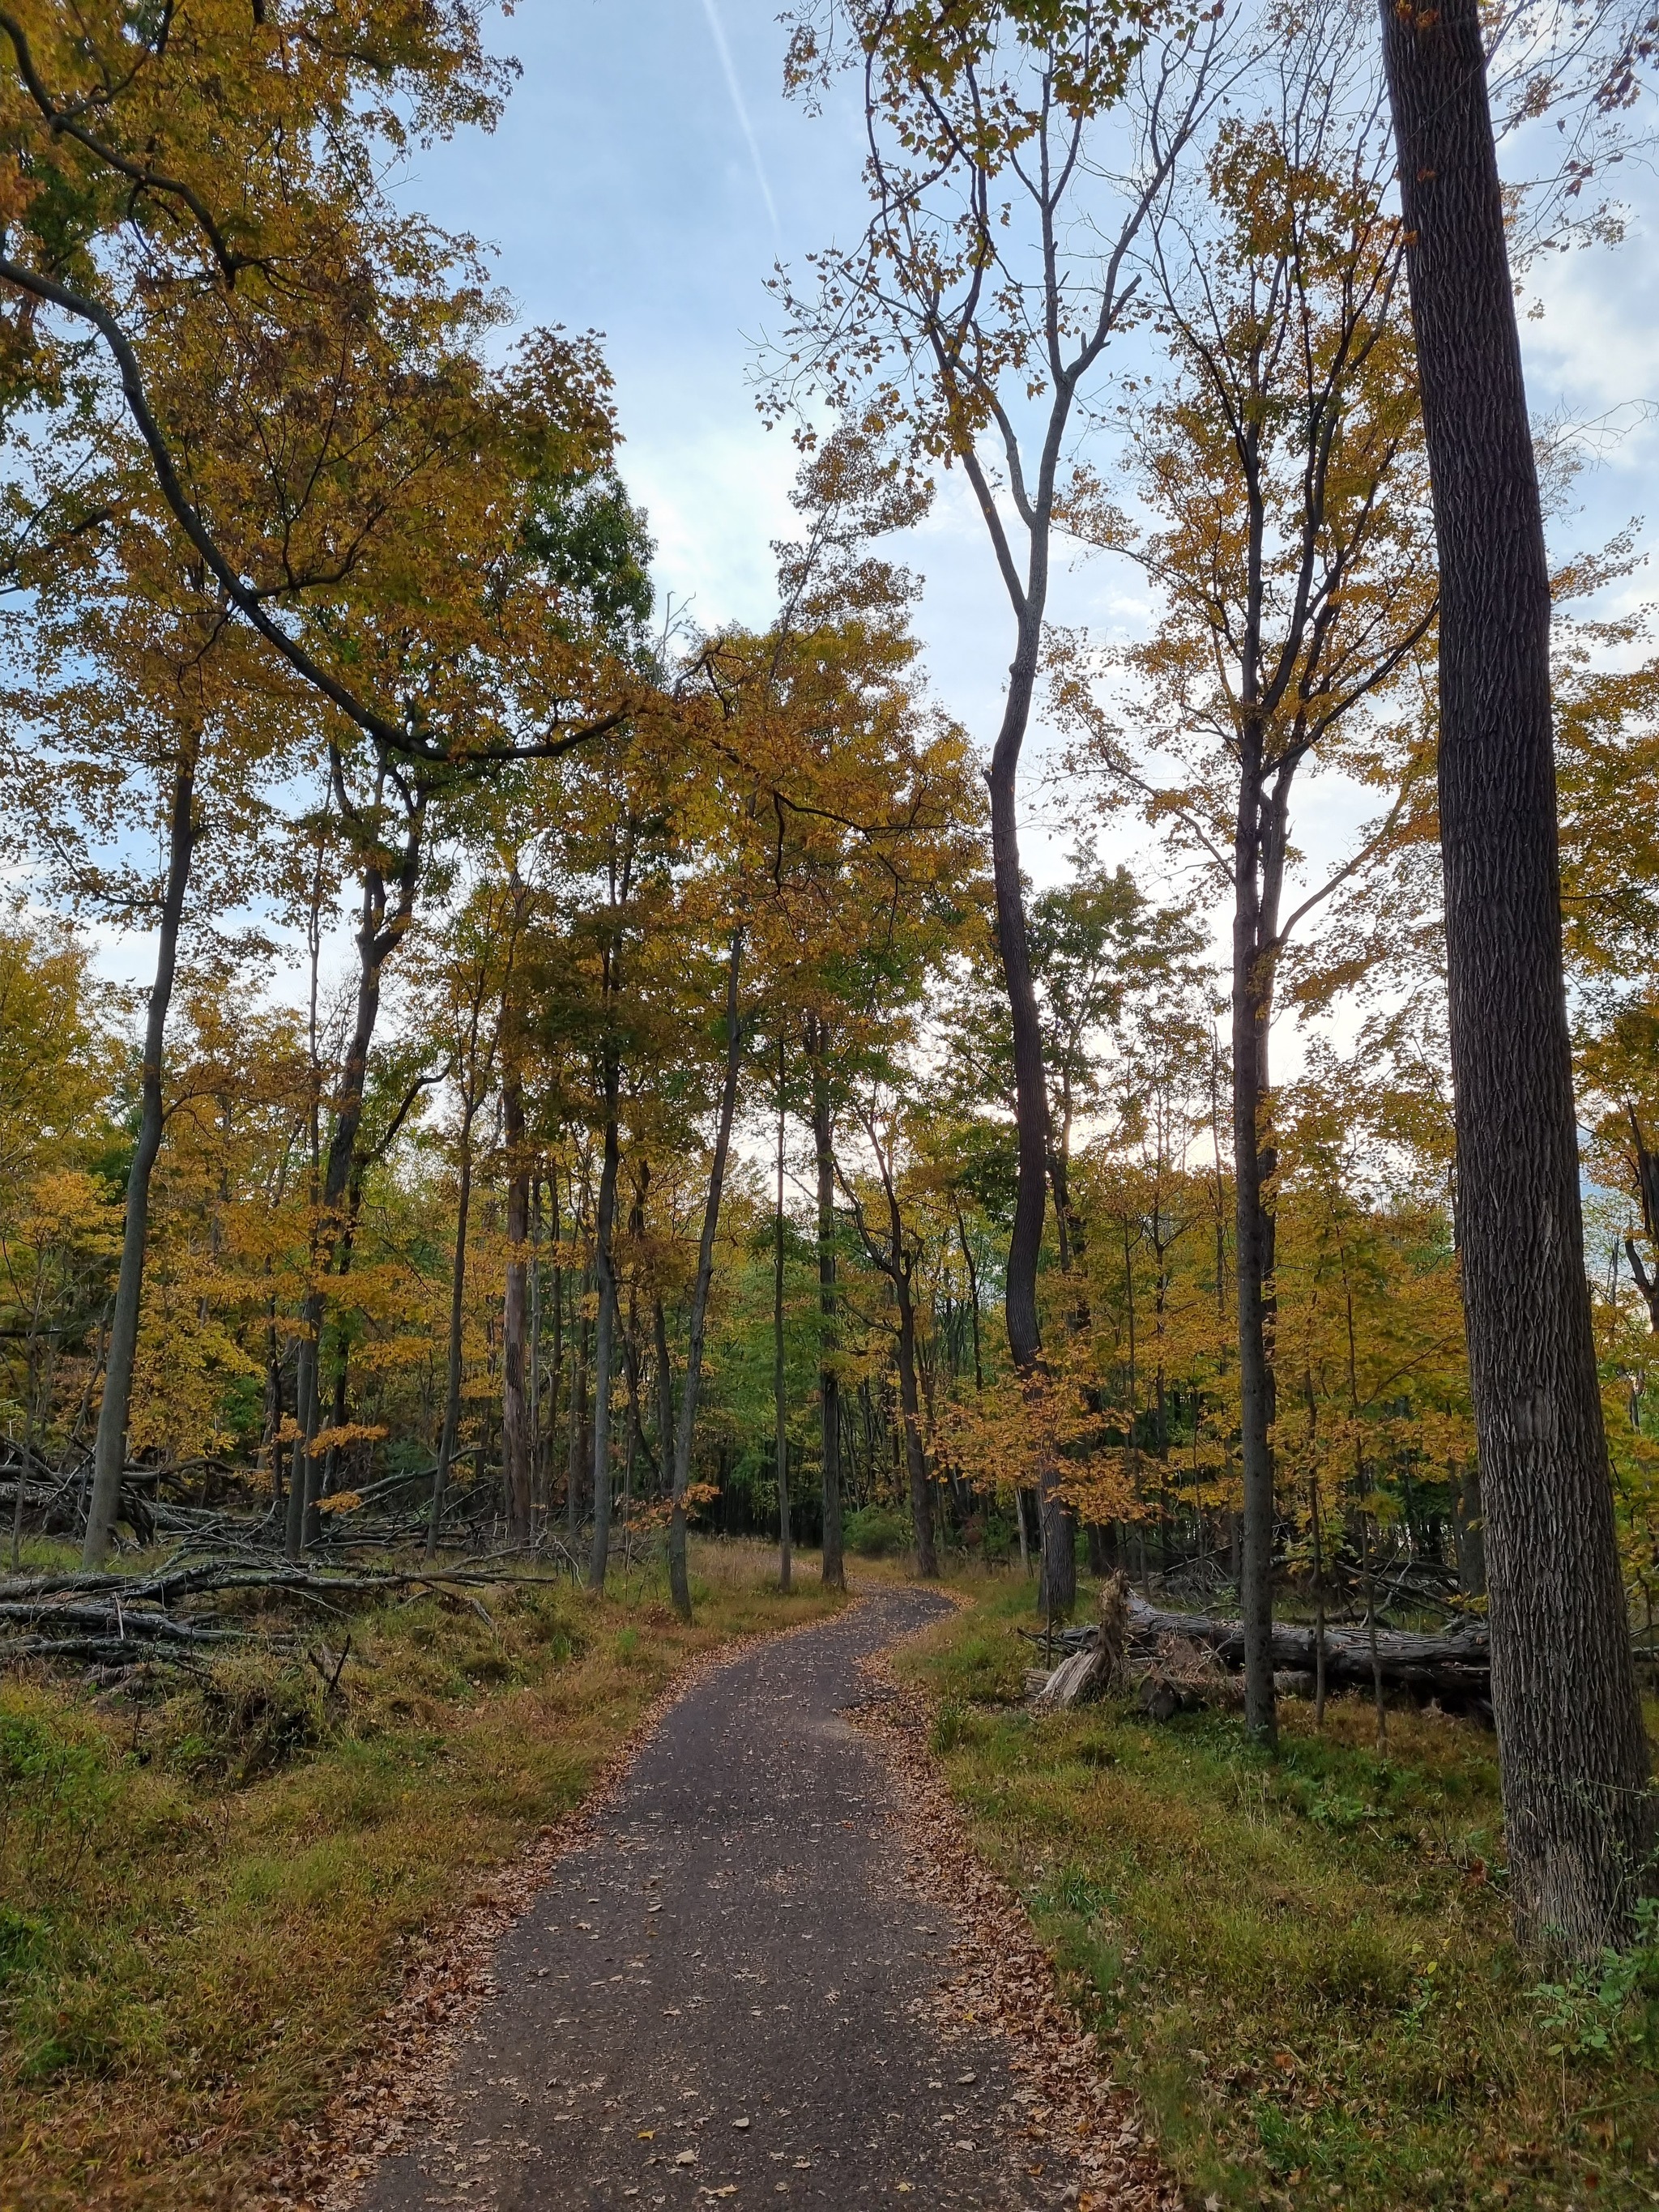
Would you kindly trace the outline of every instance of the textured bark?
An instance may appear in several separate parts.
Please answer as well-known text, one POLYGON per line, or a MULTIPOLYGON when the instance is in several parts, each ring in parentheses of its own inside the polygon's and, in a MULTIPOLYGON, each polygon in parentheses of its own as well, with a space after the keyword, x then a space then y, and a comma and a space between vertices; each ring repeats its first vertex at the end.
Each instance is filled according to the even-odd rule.
POLYGON ((1563 987, 1550 680, 1548 577, 1476 2, 1449 0, 1433 9, 1382 9, 1383 43, 1397 143, 1420 385, 1433 482, 1441 589, 1439 795, 1454 1085, 1459 1143, 1459 1233, 1485 1522, 1494 1705, 1516 1927, 1524 1942, 1583 1960, 1627 1933, 1655 1829, 1649 1764, 1627 1632, 1583 1255, 1577 1125, 1563 987))
POLYGON ((526 1128, 521 1076, 516 1067, 509 1067, 503 1084, 503 1129, 508 1164, 506 1219, 508 1251, 503 1304, 502 1342, 502 1454, 507 1540, 511 1545, 526 1544, 531 1535, 533 1419, 526 1376, 533 1371, 533 1360, 526 1358, 526 1338, 530 1331, 530 1273, 527 1255, 530 1236, 531 1171, 525 1149, 526 1128))
POLYGON ((844 1589, 845 1577, 841 1493, 841 1411, 837 1367, 838 1324, 835 1229, 834 1122, 823 1055, 828 1042, 821 1024, 809 1022, 807 1048, 812 1067, 812 1106, 817 1176, 817 1226, 819 1285, 819 1388, 823 1520, 822 1579, 827 1586, 844 1589))
POLYGON ((82 1558, 88 1570, 100 1566, 108 1552, 118 1510, 147 1244, 149 1189, 164 1127, 162 1078, 166 1024, 176 973, 178 944, 196 836, 193 798, 198 743, 193 735, 184 744, 175 769, 169 814, 168 872, 162 902, 155 973, 149 999, 141 1075, 140 1125, 127 1187, 122 1249, 94 1449, 94 1472, 82 1558))

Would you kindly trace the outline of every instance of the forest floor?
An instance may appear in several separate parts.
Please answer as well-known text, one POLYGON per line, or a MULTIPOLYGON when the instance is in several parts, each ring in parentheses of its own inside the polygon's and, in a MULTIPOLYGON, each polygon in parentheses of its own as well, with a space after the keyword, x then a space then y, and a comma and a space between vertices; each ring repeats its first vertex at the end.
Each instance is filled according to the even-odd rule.
MULTIPOLYGON (((872 1589, 849 1614, 711 1670, 666 1715, 580 1845, 559 1859, 545 1887, 494 1953, 491 1996, 456 2048, 438 2100, 359 2192, 349 2171, 325 2202, 376 2212, 429 2212, 460 2203, 504 2211, 732 2203, 852 2209, 912 2202, 943 2212, 1052 2212, 1071 2205, 1138 2212, 1165 2201, 1126 2112, 1094 2096, 1094 2069, 1072 2022, 994 2002, 963 2007, 961 1989, 987 1969, 959 1902, 906 1847, 899 1792, 883 1735, 854 1725, 872 1697, 858 1662, 951 1608, 937 1593, 872 1589), (1081 2101, 1054 2094, 1054 2075, 1087 2084, 1081 2101)), ((1026 1974, 1049 1978, 1028 1936, 1026 1974)))
POLYGON ((1249 1747, 1235 1714, 1197 1711, 1155 1725, 1128 1702, 1043 1716, 1024 1704, 1031 1587, 1018 1575, 970 1584, 971 1601, 896 1659, 895 1672, 909 1693, 895 1711, 926 1770, 938 1766, 976 1853, 1023 1902, 1078 2015, 1094 2033, 1103 2064, 1132 2092, 1164 2159, 1194 2207, 1290 2207, 1291 2212, 1480 2212, 1498 2205, 1552 2212, 1659 2204, 1659 1940, 1565 1986, 1546 1990, 1509 1940, 1494 1738, 1471 1721, 1390 1708, 1387 1750, 1378 1753, 1370 1701, 1333 1699, 1318 1734, 1310 1705, 1284 1701, 1278 1757, 1249 1747))
POLYGON ((331 2148, 314 2131, 357 2070, 370 2121, 426 2063, 424 2039, 477 2003, 489 1941, 516 1916, 557 1853, 571 1817, 621 1765, 665 1701, 740 1639, 832 1617, 845 1601, 824 1594, 809 1561, 792 1597, 777 1591, 775 1554, 757 1546, 694 1545, 695 1627, 678 1623, 659 1573, 635 1571, 602 1601, 550 1577, 454 1595, 416 1594, 300 1619, 322 1662, 257 1650, 130 1695, 58 1677, 0 1681, 0 2203, 11 2212, 185 2212, 262 2203, 274 2158, 304 2188, 331 2148), (349 1631, 352 1650, 332 1692, 326 1686, 349 1631))
POLYGON ((1492 1738, 1468 1723, 1393 1710, 1382 1754, 1368 1705, 1285 1705, 1280 1755, 1254 1752, 1231 1714, 1190 1714, 1158 1727, 1127 1705, 1038 1716, 1023 1703, 1031 1591, 1018 1573, 953 1575, 949 1602, 875 1566, 854 1610, 823 1592, 811 1561, 787 1599, 758 1545, 696 1547, 696 1626, 682 1628, 650 1572, 599 1601, 552 1579, 360 1605, 320 1656, 253 1651, 138 1697, 45 1677, 0 1684, 0 2196, 7 2212, 495 2208, 906 2202, 966 2208, 1288 2208, 1288 2212, 1565 2212, 1659 2203, 1659 1943, 1562 1990, 1543 1990, 1509 1942, 1492 1738))

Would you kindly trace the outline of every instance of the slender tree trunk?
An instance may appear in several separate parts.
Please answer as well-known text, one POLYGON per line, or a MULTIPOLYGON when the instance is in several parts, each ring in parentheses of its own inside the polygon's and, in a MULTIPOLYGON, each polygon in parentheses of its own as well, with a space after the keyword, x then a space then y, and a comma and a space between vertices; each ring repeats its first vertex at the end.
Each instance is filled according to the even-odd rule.
POLYGON ((1451 1469, 1454 1528, 1461 1592, 1465 1597, 1480 1598, 1486 1594, 1482 1511, 1478 1464, 1471 1458, 1460 1471, 1455 1462, 1451 1469))
POLYGON ((653 1301, 653 1337, 657 1399, 658 1446, 659 1468, 672 1492, 675 1396, 665 1314, 660 1297, 653 1301))
POLYGON ((1492 1682, 1515 1914, 1522 1941, 1583 1960, 1628 1935, 1633 1902, 1650 1877, 1655 1807, 1624 1600, 1583 1260, 1576 1114, 1563 982, 1549 653, 1548 575, 1476 0, 1447 0, 1432 9, 1382 8, 1383 47, 1396 134, 1412 303, 1439 555, 1439 799, 1458 1159, 1460 1249, 1486 1527, 1492 1682))
POLYGON ((787 1595, 792 1587, 792 1554, 788 1476, 788 1450, 785 1344, 785 1226, 784 1206, 785 1146, 785 1045, 781 1030, 778 1048, 778 1089, 774 1271, 774 1347, 775 1459, 778 1494, 780 1538, 780 1587, 787 1595))
POLYGON ((1310 1478, 1312 1550, 1316 1612, 1316 1728, 1323 1730, 1327 1690, 1326 1607, 1318 1476, 1316 1468, 1310 1478))
POLYGON ((817 1176, 817 1225, 819 1291, 819 1391, 823 1516, 822 1579, 826 1587, 845 1589, 841 1474, 841 1407, 837 1364, 838 1322, 835 1227, 834 1126, 823 1052, 828 1042, 822 1024, 811 1024, 807 1046, 812 1060, 812 1105, 817 1176))
POLYGON ((574 1573, 574 1543, 580 1522, 583 1471, 586 1463, 587 1413, 587 1326, 585 1315, 578 1321, 574 1316, 571 1333, 572 1375, 567 1444, 566 1532, 574 1573))
POLYGON ((538 1331, 530 1312, 532 1301, 529 1263, 531 1168, 526 1148, 526 1127, 521 1075, 510 1063, 503 1080, 503 1130, 507 1157, 506 1228, 508 1248, 503 1306, 502 1340, 502 1451, 507 1541, 517 1547, 528 1543, 532 1533, 534 1340, 538 1331), (526 1360, 527 1324, 531 1357, 526 1360))
POLYGON ((683 1619, 690 1620, 684 1497, 688 1484, 701 1376, 708 1290, 742 1059, 743 1024, 738 1013, 738 988, 743 943, 741 927, 733 933, 728 964, 726 1011, 727 1055, 690 1317, 687 1367, 683 1379, 674 1447, 669 1546, 671 1596, 683 1619))
POLYGON ((463 1338, 467 1243, 472 1173, 471 1126, 476 1104, 470 1097, 464 1103, 459 1144, 459 1175, 447 1356, 446 1393, 441 1438, 434 1476, 426 1547, 426 1557, 430 1560, 435 1554, 448 1477, 456 1446, 463 1373, 463 1338))
POLYGON ((1010 1002, 1014 1050, 1017 1163, 1016 1202, 1006 1273, 1005 1313, 1011 1356, 1031 1405, 1033 1433, 1038 1440, 1036 1468, 1042 1561, 1038 1604, 1046 1619, 1069 1617, 1076 1600, 1075 1520, 1060 1493, 1060 1469, 1046 1437, 1049 1428, 1036 1285, 1047 1206, 1048 1165, 1048 1112, 1039 1017, 1029 950, 1020 873, 1017 811, 1017 772, 1035 681, 1036 641, 1026 635, 1034 622, 1040 631, 1043 590, 1038 586, 1023 621, 1007 703, 988 778, 998 942, 1010 1002))
POLYGON ((127 1186, 122 1248, 95 1444, 94 1480, 82 1564, 89 1571, 103 1565, 118 1517, 142 1299, 151 1182, 165 1125, 162 1081, 166 1025, 176 973, 178 945, 197 830, 192 801, 200 738, 192 731, 185 737, 175 767, 169 811, 168 867, 162 902, 155 972, 149 999, 142 1066, 139 1130, 127 1186))
POLYGON ((318 1533, 316 1506, 321 1470, 310 1447, 318 1428, 318 1373, 325 1301, 321 1282, 331 1262, 337 1218, 351 1176, 362 1121, 368 1056, 378 1020, 384 967, 402 941, 412 918, 423 849, 426 797, 416 793, 408 815, 393 900, 374 849, 363 868, 364 887, 358 933, 359 974, 352 1031, 341 1077, 320 1198, 320 1217, 312 1261, 314 1282, 301 1307, 302 1330, 296 1365, 296 1437, 286 1530, 286 1556, 295 1560, 318 1533))
POLYGON ((617 1300, 613 1255, 615 1211, 619 1165, 619 1137, 617 1119, 618 1069, 613 1055, 606 1060, 605 1090, 606 1115, 603 1141, 603 1158, 596 1218, 596 1267, 599 1286, 599 1307, 594 1351, 592 1492, 594 1510, 589 1582, 595 1589, 604 1589, 609 1556, 611 1492, 611 1405, 617 1300))
POLYGON ((1262 796, 1258 775, 1248 757, 1241 775, 1237 834, 1232 1005, 1237 1301, 1241 1389, 1241 1449, 1243 1492, 1240 1593, 1244 1644, 1245 1725, 1251 1736, 1270 1745, 1277 1740, 1277 1720, 1271 1649, 1273 1473, 1271 1443, 1272 1382, 1264 1299, 1271 1264, 1263 1192, 1261 1117, 1267 1077, 1267 1023, 1258 871, 1261 865, 1262 796))
MULTIPOLYGON (((902 1420, 909 1497, 915 1534, 917 1573, 927 1579, 938 1576, 932 1497, 922 1440, 918 1389, 915 1308, 908 1273, 901 1267, 893 1279, 900 1312, 897 1349, 902 1420)), ((895 1237, 898 1234, 896 1206, 893 1214, 895 1237)))

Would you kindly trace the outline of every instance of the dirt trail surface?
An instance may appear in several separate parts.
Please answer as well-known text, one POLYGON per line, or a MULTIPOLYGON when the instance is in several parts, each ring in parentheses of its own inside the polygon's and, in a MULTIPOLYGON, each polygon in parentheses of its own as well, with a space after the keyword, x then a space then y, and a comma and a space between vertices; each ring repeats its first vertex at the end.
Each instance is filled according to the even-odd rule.
POLYGON ((428 2212, 459 2204, 506 2212, 576 2212, 576 2208, 902 2204, 1033 2212, 1078 2203, 1077 2169, 1024 2125, 1031 2100, 1016 2102, 1007 2043, 981 2028, 940 2031, 937 1994, 945 1981, 955 1928, 949 1911, 914 1887, 893 1816, 902 1802, 879 1742, 855 1731, 847 1716, 869 1694, 858 1661, 941 1613, 945 1601, 918 1590, 876 1594, 836 1621, 775 1641, 706 1678, 666 1716, 588 1838, 574 1846, 495 1954, 493 1994, 459 2048, 434 2118, 376 2172, 361 2201, 367 2212, 428 2212))

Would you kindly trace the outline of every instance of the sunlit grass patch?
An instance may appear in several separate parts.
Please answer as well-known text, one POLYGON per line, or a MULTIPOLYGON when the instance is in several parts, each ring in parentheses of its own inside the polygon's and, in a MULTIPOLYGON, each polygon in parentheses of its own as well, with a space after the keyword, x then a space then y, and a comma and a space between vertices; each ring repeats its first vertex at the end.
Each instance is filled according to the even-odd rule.
POLYGON ((1195 1713, 1154 1725, 1127 1704, 1041 1717, 1008 1700, 1028 1662, 1029 1585, 979 1583, 975 1601, 902 1661, 936 1699, 935 1746, 981 1850, 1019 1892, 1115 2075, 1133 2087, 1192 2202, 1395 2212, 1659 2203, 1659 2033, 1646 2040, 1644 1987, 1603 2000, 1595 1977, 1552 2005, 1510 1940, 1493 1739, 1472 1724, 1431 1712, 1390 1711, 1388 1755, 1378 1756, 1370 1705, 1335 1700, 1318 1735, 1309 1705, 1285 1704, 1278 1757, 1248 1746, 1236 1716, 1195 1713), (1595 2048, 1598 2020, 1616 1996, 1626 2030, 1595 2048))
POLYGON ((695 1627, 684 1629, 669 1607, 660 1566, 647 1558, 603 1601, 551 1580, 497 1585, 485 1592, 390 1597, 317 1630, 314 1615, 279 1617, 328 1652, 249 1648, 180 1680, 155 1702, 110 1696, 78 1681, 8 1680, 0 1687, 0 2198, 8 2212, 181 2212, 244 2202, 284 2124, 314 2112, 365 2039, 405 1964, 473 1898, 477 1876, 585 1798, 619 1740, 688 1659, 743 1634, 813 1620, 835 1608, 809 1559, 789 1599, 775 1589, 775 1555, 757 1546, 694 1546, 695 1627), (347 1632, 352 1651, 329 1686, 347 1632))

